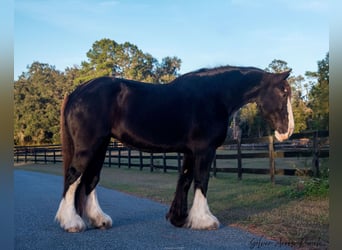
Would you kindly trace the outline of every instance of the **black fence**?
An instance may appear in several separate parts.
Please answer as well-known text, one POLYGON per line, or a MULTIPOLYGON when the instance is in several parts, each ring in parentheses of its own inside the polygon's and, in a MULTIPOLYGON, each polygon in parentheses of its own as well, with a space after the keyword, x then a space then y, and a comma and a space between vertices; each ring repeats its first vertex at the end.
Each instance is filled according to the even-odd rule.
MULTIPOLYGON (((264 174, 270 174, 272 182, 274 179, 274 175, 311 175, 318 176, 320 171, 320 159, 329 157, 329 135, 328 131, 313 131, 304 133, 291 135, 291 139, 283 143, 274 142, 272 136, 252 139, 245 139, 227 140, 225 144, 217 150, 211 170, 214 176, 219 172, 224 172, 237 173, 240 180, 243 173, 264 174), (310 166, 305 168, 298 168, 291 166, 276 167, 275 159, 290 158, 299 159, 304 158, 312 160, 310 166), (244 167, 243 161, 248 159, 268 159, 268 164, 264 167, 252 168, 254 167, 244 167)), ((149 168, 151 172, 157 169, 165 171, 171 170, 181 171, 183 155, 179 153, 146 153, 128 148, 119 143, 112 143, 108 147, 104 164, 107 167, 126 167, 130 168, 135 167, 140 169, 149 168)), ((14 149, 14 161, 18 163, 21 162, 46 163, 58 163, 62 162, 62 154, 60 145, 45 145, 43 146, 16 146, 14 149)))

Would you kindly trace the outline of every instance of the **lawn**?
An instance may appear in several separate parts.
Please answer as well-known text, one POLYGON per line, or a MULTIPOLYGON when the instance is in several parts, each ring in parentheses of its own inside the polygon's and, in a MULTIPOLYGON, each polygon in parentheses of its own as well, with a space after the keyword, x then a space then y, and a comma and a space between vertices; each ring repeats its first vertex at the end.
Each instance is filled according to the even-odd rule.
MULTIPOLYGON (((216 177, 210 177, 208 196, 208 202, 212 212, 216 215, 222 224, 242 228, 265 238, 273 239, 298 249, 328 249, 329 238, 328 234, 329 222, 329 200, 326 189, 321 189, 321 181, 306 177, 290 176, 276 176, 275 186, 271 184, 269 176, 265 175, 254 175, 244 174, 242 180, 238 182, 236 174, 218 173, 216 177)), ((100 185, 109 188, 132 194, 141 197, 145 197, 169 205, 173 198, 178 175, 176 171, 169 171, 165 173, 158 169, 151 173, 149 169, 140 170, 136 168, 113 168, 104 167, 101 176, 100 185)), ((15 168, 61 175, 63 170, 60 164, 41 165, 35 164, 15 165, 15 168)), ((192 200, 192 191, 189 199, 190 205, 192 200)))

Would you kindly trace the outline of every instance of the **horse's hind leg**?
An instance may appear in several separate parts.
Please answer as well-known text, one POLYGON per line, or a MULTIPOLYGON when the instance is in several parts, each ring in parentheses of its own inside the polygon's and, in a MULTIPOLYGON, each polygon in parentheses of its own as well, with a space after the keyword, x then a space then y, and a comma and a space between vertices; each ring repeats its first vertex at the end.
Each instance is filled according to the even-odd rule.
POLYGON ((71 161, 64 164, 68 164, 64 171, 64 186, 63 197, 56 215, 55 219, 59 222, 61 227, 65 230, 69 232, 80 232, 86 230, 86 225, 82 218, 82 214, 83 210, 85 193, 84 178, 84 172, 88 167, 91 161, 92 155, 91 147, 84 143, 80 143, 72 152, 62 152, 66 154, 70 154, 71 161))
POLYGON ((111 217, 103 212, 98 202, 97 196, 95 188, 100 178, 100 173, 105 157, 109 140, 109 138, 103 141, 99 147, 91 163, 91 167, 86 170, 83 177, 84 181, 86 198, 85 197, 84 211, 84 215, 88 218, 89 222, 92 226, 96 228, 107 229, 112 226, 112 221, 111 217))
POLYGON ((75 206, 75 202, 76 192, 81 182, 81 175, 79 175, 79 176, 68 188, 65 192, 59 206, 55 219, 59 222, 61 227, 65 230, 69 232, 80 232, 86 229, 86 225, 81 217, 77 212, 75 206))
POLYGON ((86 229, 86 225, 81 217, 85 215, 93 226, 107 228, 111 227, 112 222, 110 217, 103 213, 98 203, 95 191, 95 188, 99 180, 100 173, 104 159, 106 150, 108 144, 109 138, 102 138, 92 141, 95 143, 84 143, 80 140, 78 145, 83 145, 75 148, 70 166, 65 171, 65 179, 63 197, 56 215, 56 220, 59 221, 62 228, 69 232, 79 232, 86 229))
POLYGON ((85 210, 85 214, 87 217, 91 225, 96 228, 105 229, 112 227, 112 220, 110 216, 103 212, 99 204, 97 198, 96 191, 97 190, 93 189, 86 199, 85 210))

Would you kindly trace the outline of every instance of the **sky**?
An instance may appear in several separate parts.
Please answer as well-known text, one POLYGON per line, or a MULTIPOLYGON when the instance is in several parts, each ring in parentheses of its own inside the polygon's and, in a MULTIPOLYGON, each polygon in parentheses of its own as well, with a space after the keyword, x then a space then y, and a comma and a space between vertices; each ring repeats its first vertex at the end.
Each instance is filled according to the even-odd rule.
POLYGON ((127 41, 138 46, 143 52, 148 53, 160 61, 165 56, 176 56, 182 60, 180 73, 184 73, 205 67, 213 67, 226 65, 258 67, 264 69, 275 59, 285 60, 295 75, 304 75, 306 71, 317 71, 317 61, 322 60, 329 50, 329 1, 321 0, 166 0, 15 0, 14 49, 14 76, 16 80, 34 61, 51 64, 61 71, 87 60, 86 54, 95 41, 106 38, 122 43, 127 41))

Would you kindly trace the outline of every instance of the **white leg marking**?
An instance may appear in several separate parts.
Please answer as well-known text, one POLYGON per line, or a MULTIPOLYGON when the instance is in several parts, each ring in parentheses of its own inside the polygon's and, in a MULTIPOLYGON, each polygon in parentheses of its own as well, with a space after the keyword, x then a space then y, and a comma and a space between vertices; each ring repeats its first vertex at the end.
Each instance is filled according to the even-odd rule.
POLYGON ((219 227, 220 224, 217 218, 211 213, 207 203, 207 200, 202 193, 200 189, 196 189, 193 203, 192 207, 189 212, 185 226, 194 229, 208 229, 208 230, 220 228, 219 227))
POLYGON ((294 120, 292 108, 291 101, 289 97, 288 100, 287 105, 288 117, 289 121, 288 122, 288 136, 289 138, 292 134, 293 133, 295 124, 294 125, 294 120))
POLYGON ((112 227, 112 221, 111 217, 104 213, 99 205, 95 189, 87 196, 86 200, 85 209, 85 214, 88 218, 91 225, 97 228, 106 229, 112 227))
POLYGON ((286 133, 282 133, 282 134, 277 131, 275 131, 275 136, 277 139, 277 140, 281 142, 285 140, 291 136, 294 130, 294 120, 292 108, 291 101, 289 97, 287 103, 288 121, 288 131, 286 133))
POLYGON ((66 193, 64 198, 62 199, 55 217, 55 220, 59 222, 61 227, 65 230, 69 232, 80 232, 85 230, 86 226, 82 218, 77 214, 74 203, 75 201, 75 193, 78 186, 80 184, 81 176, 71 185, 70 185, 68 190, 66 193))

